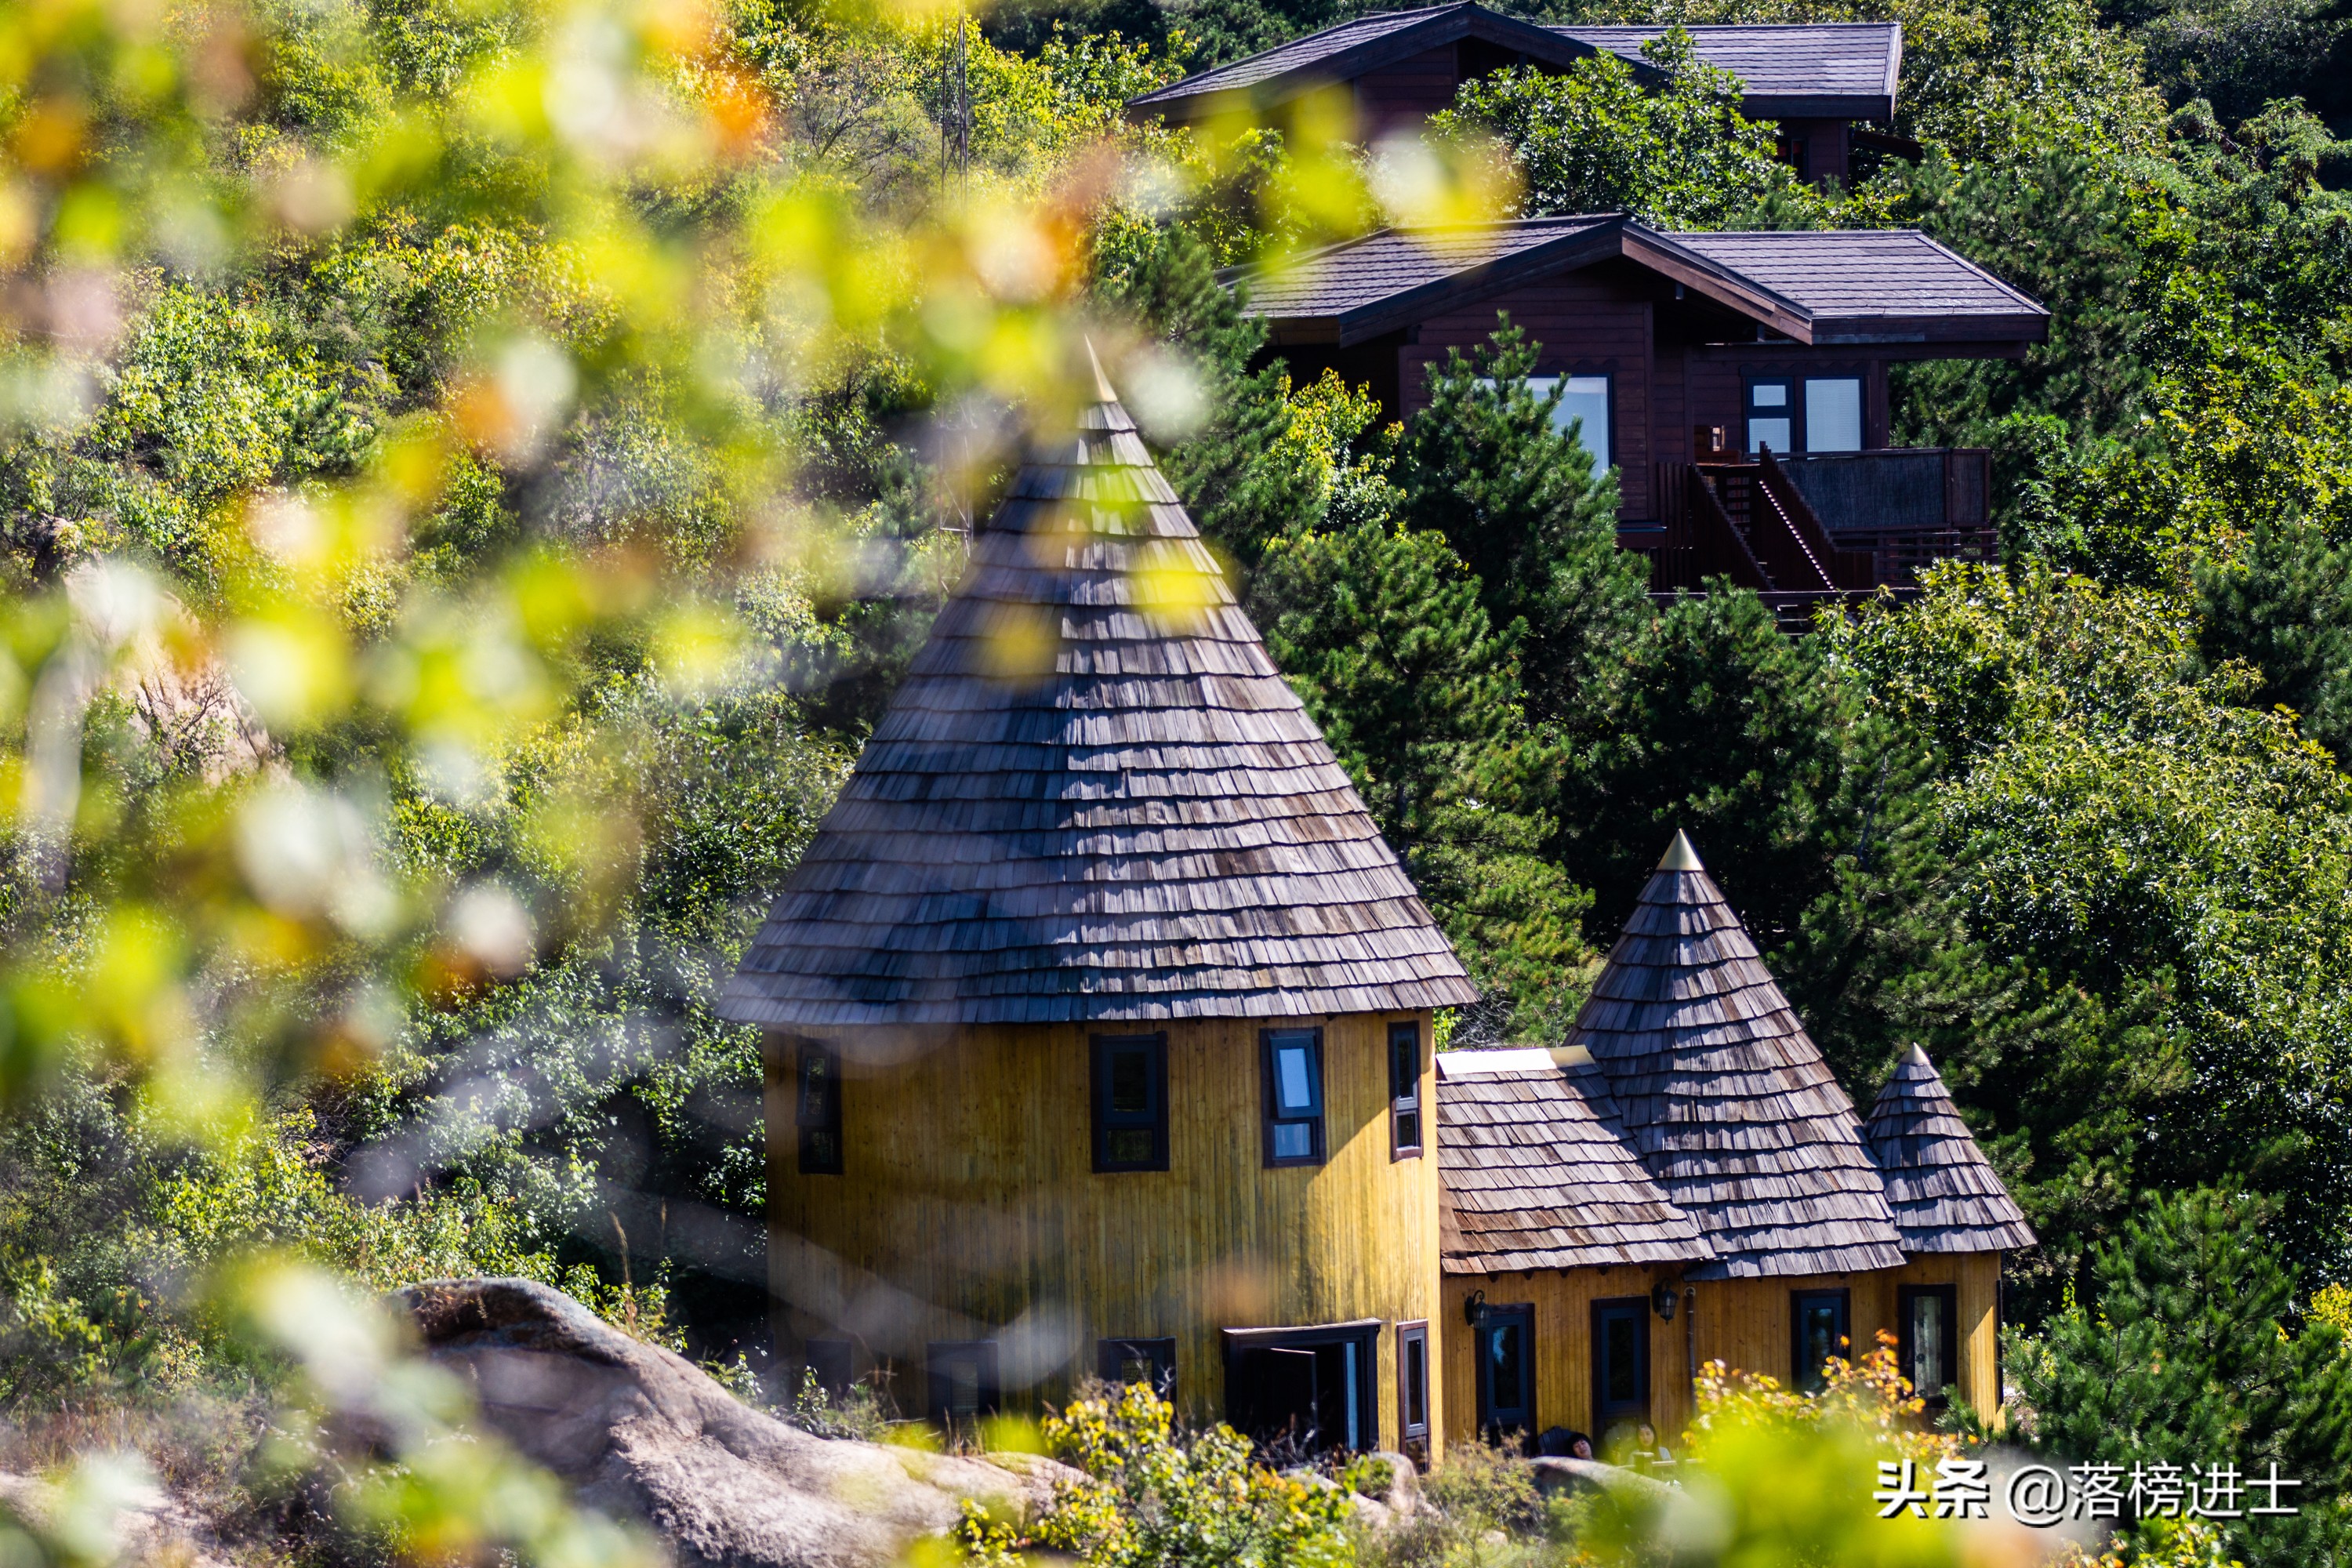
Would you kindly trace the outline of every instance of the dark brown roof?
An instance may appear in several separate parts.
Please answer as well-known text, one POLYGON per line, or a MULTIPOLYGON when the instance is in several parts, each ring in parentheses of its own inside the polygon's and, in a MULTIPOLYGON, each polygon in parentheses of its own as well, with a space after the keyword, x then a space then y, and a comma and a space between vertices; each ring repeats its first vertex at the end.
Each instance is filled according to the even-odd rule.
POLYGON ((2032 1246, 2036 1237, 1960 1118, 1942 1079, 1923 1049, 1915 1044, 1875 1100, 1864 1132, 1879 1167, 1906 1251, 1916 1253, 1985 1252, 2032 1246))
MULTIPOLYGON (((1642 55, 1642 46, 1664 29, 1643 26, 1543 26, 1503 15, 1471 1, 1356 17, 1130 99, 1129 110, 1194 121, 1233 105, 1262 109, 1321 85, 1348 81, 1401 59, 1468 37, 1500 45, 1538 63, 1560 69, 1598 51, 1616 54, 1647 79, 1663 80, 1663 73, 1642 55)), ((1743 79, 1742 112, 1754 119, 1803 118, 1892 120, 1902 56, 1900 25, 1886 23, 1735 25, 1688 27, 1697 58, 1743 79)))
POLYGON ((921 1025, 1330 1014, 1464 1004, 1477 995, 1322 736, 1276 668, 1218 566, 1106 384, 1070 442, 1025 464, 974 548, 971 564, 720 999, 722 1017, 769 1025, 921 1025))
POLYGON ((1589 1063, 1558 1059, 1573 1054, 1518 1049, 1447 1051, 1437 1056, 1438 1153, 1442 1184, 1441 1267, 1448 1274, 1484 1274, 1545 1268, 1702 1261, 1713 1256, 1694 1218, 1673 1206, 1628 1145, 1601 1074, 1589 1063))
MULTIPOLYGON (((1348 80, 1427 50, 1470 37, 1505 47, 1542 63, 1561 68, 1599 52, 1595 47, 1552 29, 1495 12, 1470 0, 1454 4, 1364 16, 1308 34, 1226 65, 1196 74, 1128 100, 1128 111, 1195 121, 1232 106, 1262 109, 1314 88, 1348 80)), ((1653 79, 1664 80, 1663 73, 1636 57, 1633 63, 1653 79)))
POLYGON ((2040 304, 1916 229, 1665 234, 1613 213, 1526 219, 1456 227, 1393 228, 1318 249, 1285 264, 1236 271, 1248 313, 1268 321, 1275 342, 1355 343, 1546 277, 1622 257, 1801 342, 2016 342, 2046 337, 2049 314, 2040 304))
MULTIPOLYGON (((1743 84, 1742 111, 1751 119, 1809 118, 1892 120, 1903 52, 1899 22, 1706 26, 1686 26, 1699 61, 1737 73, 1743 84)), ((1666 30, 1656 26, 1566 26, 1551 29, 1570 37, 1627 58, 1638 58, 1643 46, 1666 30)))
POLYGON ((1698 1278, 1784 1276, 1879 1269, 1902 1264, 1900 1241, 1877 1169, 1864 1147, 1853 1107, 1756 952, 1753 942, 1680 833, 1641 897, 1571 1032, 1570 1044, 1586 1047, 1604 1078, 1628 1138, 1669 1200, 1696 1217, 1717 1258, 1691 1270, 1698 1278))

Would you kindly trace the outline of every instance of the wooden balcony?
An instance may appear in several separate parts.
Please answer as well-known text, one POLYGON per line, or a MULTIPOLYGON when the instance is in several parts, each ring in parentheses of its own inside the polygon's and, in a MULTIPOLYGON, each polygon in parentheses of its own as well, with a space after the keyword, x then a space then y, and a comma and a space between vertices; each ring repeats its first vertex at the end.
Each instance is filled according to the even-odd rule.
POLYGON ((1808 624, 1814 605, 1869 596, 1884 586, 1902 597, 1916 591, 1916 569, 1942 559, 1991 560, 1998 552, 1989 512, 1990 453, 1980 448, 1903 448, 1786 458, 1763 450, 1753 461, 1721 458, 1655 466, 1660 523, 1647 530, 1621 530, 1620 543, 1650 555, 1654 595, 1698 591, 1706 579, 1719 575, 1756 591, 1789 625, 1808 624))

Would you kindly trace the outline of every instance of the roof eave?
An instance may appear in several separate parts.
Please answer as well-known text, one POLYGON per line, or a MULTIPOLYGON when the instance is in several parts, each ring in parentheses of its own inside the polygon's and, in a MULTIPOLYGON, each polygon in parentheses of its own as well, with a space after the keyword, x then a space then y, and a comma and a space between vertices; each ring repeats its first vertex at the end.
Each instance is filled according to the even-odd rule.
POLYGON ((1895 99, 1891 93, 1869 94, 1758 93, 1743 94, 1740 112, 1751 121, 1825 120, 1892 120, 1895 99))
POLYGON ((1629 258, 1807 346, 1814 343, 1817 325, 1811 315, 1796 303, 1745 279, 1679 245, 1660 232, 1629 223, 1623 232, 1623 254, 1629 258))

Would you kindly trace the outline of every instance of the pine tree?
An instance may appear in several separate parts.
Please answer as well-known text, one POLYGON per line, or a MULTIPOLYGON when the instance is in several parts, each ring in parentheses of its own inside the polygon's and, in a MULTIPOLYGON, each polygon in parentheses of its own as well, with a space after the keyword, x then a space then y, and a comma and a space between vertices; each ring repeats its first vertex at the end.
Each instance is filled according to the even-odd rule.
POLYGON ((2063 1459, 2118 1464, 2234 1465, 2242 1473, 2267 1476, 2269 1465, 2303 1483, 2277 1499, 2302 1514, 2221 1521, 2229 1553, 2252 1568, 2292 1568, 2345 1561, 2352 1549, 2352 1518, 2340 1504, 2352 1482, 2352 1358, 2333 1324, 2298 1319, 2295 1280, 2262 1231, 2270 1208, 2260 1200, 2201 1190, 2176 1195, 2150 1194, 2142 1214, 2095 1255, 2094 1300, 2061 1313, 2010 1359, 2029 1409, 2033 1446, 2063 1459))
POLYGON ((1107 302, 1137 317, 1151 332, 1187 356, 1202 383, 1211 416, 1202 429, 1158 456, 1160 468, 1205 535, 1253 567, 1269 541, 1311 525, 1321 502, 1317 474, 1298 462, 1295 445, 1285 439, 1292 424, 1286 368, 1277 360, 1252 368, 1265 339, 1263 323, 1244 314, 1238 293, 1219 285, 1208 248, 1185 227, 1173 224, 1151 231, 1139 247, 1097 280, 1097 290, 1107 302))
POLYGON ((1406 525, 1441 532, 1480 583, 1480 599, 1496 627, 1520 623, 1530 712, 1540 721, 1566 721, 1592 709, 1611 685, 1624 647, 1649 619, 1644 561, 1616 547, 1614 521, 1619 498, 1614 470, 1599 471, 1570 433, 1552 424, 1562 389, 1538 396, 1528 384, 1541 350, 1505 318, 1486 347, 1467 357, 1453 349, 1444 364, 1428 367, 1429 405, 1407 428, 1398 468, 1406 525))
POLYGON ((2236 658, 2258 668, 2262 680, 2251 697, 2260 705, 2284 704, 2301 714, 2303 732, 2328 746, 2342 760, 2352 753, 2352 559, 2313 524, 2260 522, 2238 561, 2200 565, 2196 577, 2201 608, 2199 650, 2210 667, 2236 658))
POLYGON ((1374 523, 1281 538, 1270 547, 1260 574, 1260 593, 1277 611, 1267 628, 1268 647, 1302 692, 1383 831, 1481 984, 1496 998, 1473 1032, 1555 1037, 1565 1026, 1591 955, 1578 927, 1587 898, 1538 853, 1553 825, 1541 810, 1554 754, 1529 733, 1518 698, 1516 626, 1496 630, 1479 602, 1479 584, 1437 533, 1374 523))

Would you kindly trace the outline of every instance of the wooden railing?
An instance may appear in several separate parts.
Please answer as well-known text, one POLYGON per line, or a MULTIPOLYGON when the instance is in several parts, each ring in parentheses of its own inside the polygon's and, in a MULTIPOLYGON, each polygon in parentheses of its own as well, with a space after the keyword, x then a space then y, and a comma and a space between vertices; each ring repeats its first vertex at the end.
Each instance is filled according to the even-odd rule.
POLYGON ((1980 450, 1928 448, 1782 458, 1766 450, 1753 461, 1719 459, 1656 466, 1661 528, 1651 553, 1653 592, 1696 591, 1711 576, 1722 576, 1793 606, 1868 593, 1882 585, 1910 593, 1917 568, 1936 559, 1991 559, 1997 552, 1988 512, 1989 454, 1980 450))

